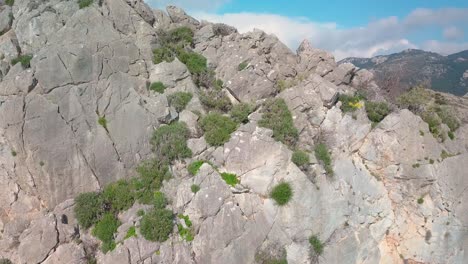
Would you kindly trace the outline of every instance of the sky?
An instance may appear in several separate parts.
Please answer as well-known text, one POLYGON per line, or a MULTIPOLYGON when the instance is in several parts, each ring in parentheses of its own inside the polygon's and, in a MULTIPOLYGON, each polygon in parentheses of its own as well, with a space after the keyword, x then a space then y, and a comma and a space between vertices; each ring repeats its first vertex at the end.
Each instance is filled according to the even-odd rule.
POLYGON ((167 5, 171 4, 184 8, 187 13, 199 20, 203 19, 213 22, 222 22, 236 27, 242 33, 258 28, 275 35, 294 51, 303 40, 308 39, 313 46, 333 53, 338 60, 348 57, 370 57, 389 54, 408 49, 421 49, 447 55, 468 49, 468 0, 395 0, 391 1, 373 0, 349 1, 328 0, 324 1, 304 0, 146 0, 152 7, 161 8, 167 5))

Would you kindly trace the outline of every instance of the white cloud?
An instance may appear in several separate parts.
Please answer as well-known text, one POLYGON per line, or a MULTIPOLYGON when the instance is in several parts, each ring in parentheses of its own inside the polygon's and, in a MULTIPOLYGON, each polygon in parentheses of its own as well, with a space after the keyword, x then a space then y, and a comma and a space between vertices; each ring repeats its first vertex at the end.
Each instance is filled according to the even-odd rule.
POLYGON ((468 42, 445 42, 434 40, 430 40, 425 42, 421 45, 421 48, 425 50, 429 50, 443 55, 447 55, 459 52, 459 51, 468 50, 468 42))
POLYGON ((458 40, 463 39, 464 35, 464 32, 460 29, 454 26, 450 26, 450 27, 445 28, 443 32, 443 35, 446 40, 458 40))

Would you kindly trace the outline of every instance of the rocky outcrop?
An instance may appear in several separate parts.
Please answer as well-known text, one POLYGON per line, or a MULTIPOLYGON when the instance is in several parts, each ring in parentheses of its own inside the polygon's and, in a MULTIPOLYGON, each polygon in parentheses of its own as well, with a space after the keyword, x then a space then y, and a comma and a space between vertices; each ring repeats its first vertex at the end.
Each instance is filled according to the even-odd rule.
MULTIPOLYGON (((12 8, 1 6, 0 12, 12 12, 14 20, 8 22, 8 31, 0 37, 0 256, 16 263, 86 263, 95 259, 100 263, 256 263, 260 251, 286 259, 290 263, 465 263, 467 258, 467 194, 468 104, 466 99, 451 99, 462 124, 452 139, 441 142, 434 138, 425 122, 409 111, 397 109, 378 124, 372 124, 363 107, 352 114, 343 113, 337 100, 339 93, 351 93, 364 86, 372 98, 384 99, 371 73, 348 64, 337 65, 331 54, 314 48, 305 40, 295 54, 275 37, 258 30, 244 34, 227 25, 198 21, 176 7, 168 7, 167 12, 150 9, 142 0, 97 0, 89 7, 80 9, 75 1, 36 1, 16 0, 12 8), (185 122, 191 134, 187 143, 194 157, 174 162, 171 167, 172 178, 164 183, 162 190, 171 202, 169 206, 176 214, 189 217, 194 238, 188 241, 180 236, 176 227, 168 240, 164 243, 145 241, 139 229, 142 211, 149 211, 152 206, 137 204, 117 216, 121 224, 115 236, 116 248, 105 254, 99 250, 99 243, 90 231, 79 228, 73 212, 74 197, 83 192, 100 190, 109 183, 135 175, 135 169, 141 161, 152 158, 150 140, 154 129, 176 120, 185 122), (188 25, 194 32, 194 49, 206 57, 210 68, 225 83, 220 89, 232 96, 232 102, 248 102, 256 106, 247 123, 239 126, 226 144, 217 147, 209 146, 197 122, 206 112, 199 97, 203 87, 198 87, 186 65, 179 60, 153 64, 152 49, 160 45, 159 30, 188 25), (273 97, 283 99, 291 112, 298 135, 297 147, 310 153, 310 163, 298 168, 292 161, 293 149, 275 140, 271 130, 260 126, 263 100, 273 97), (270 196, 273 187, 282 182, 289 182, 294 192, 291 201, 286 206, 278 206, 270 196), (328 175, 323 165, 312 153, 318 142, 325 143, 331 151, 333 176, 328 175), (191 92, 193 96, 184 111, 178 112, 167 100, 175 92, 191 92), (315 254, 308 240, 314 234, 325 246, 322 255, 315 254), (33 55, 29 68, 10 63, 16 56, 33 55), (194 177, 187 172, 187 165, 196 160, 206 160, 194 177), (237 175, 239 183, 229 186, 220 175, 225 172, 237 175), (162 82, 166 88, 161 94, 147 89, 152 82, 162 82), (135 236, 126 237, 131 227, 136 229, 135 236), (196 193, 191 190, 192 184, 200 187, 196 193)), ((187 222, 178 217, 175 221, 186 228, 187 222)))

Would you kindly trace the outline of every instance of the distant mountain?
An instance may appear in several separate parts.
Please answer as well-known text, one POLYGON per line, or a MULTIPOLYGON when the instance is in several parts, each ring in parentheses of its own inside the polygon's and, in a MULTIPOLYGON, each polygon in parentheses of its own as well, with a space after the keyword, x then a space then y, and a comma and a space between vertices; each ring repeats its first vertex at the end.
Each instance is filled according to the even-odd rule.
POLYGON ((384 56, 378 56, 371 58, 346 58, 338 63, 349 62, 361 68, 367 69, 374 72, 377 81, 382 88, 386 89, 392 94, 397 94, 413 86, 420 85, 424 85, 437 91, 451 93, 455 95, 462 96, 468 93, 468 50, 446 56, 431 52, 422 51, 422 50, 409 49, 402 52, 384 56))

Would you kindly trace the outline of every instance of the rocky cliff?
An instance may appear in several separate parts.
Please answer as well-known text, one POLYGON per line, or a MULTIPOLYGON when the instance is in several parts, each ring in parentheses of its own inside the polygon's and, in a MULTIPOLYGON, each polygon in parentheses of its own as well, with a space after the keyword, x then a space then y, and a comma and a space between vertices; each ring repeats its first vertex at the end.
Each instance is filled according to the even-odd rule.
MULTIPOLYGON (((312 47, 305 40, 295 54, 275 37, 258 30, 244 34, 227 25, 195 20, 177 7, 168 7, 166 11, 152 9, 141 0, 66 1, 16 0, 0 6, 0 255, 4 263, 99 263, 465 263, 468 259, 468 176, 468 99, 427 92, 427 102, 451 107, 458 125, 452 127, 443 111, 436 111, 439 123, 437 128, 448 136, 436 136, 433 122, 412 108, 404 109, 391 105, 384 111, 380 104, 351 96, 365 84, 374 101, 384 100, 370 72, 356 69, 352 64, 337 65, 332 55, 312 47), (168 239, 145 239, 142 220, 156 205, 138 201, 114 214, 120 224, 111 237, 112 247, 103 253, 97 230, 77 224, 74 198, 82 193, 99 191, 118 180, 139 178, 136 168, 147 160, 163 160, 153 131, 184 122, 188 128, 183 143, 190 149, 167 163, 171 176, 164 180, 160 189, 169 202, 164 207, 175 215, 168 239), (226 140, 219 139, 222 132, 211 134, 205 117, 211 112, 221 112, 226 121, 213 125, 217 129, 236 119, 231 105, 250 104, 249 116, 235 123, 226 140), (275 187, 287 183, 291 196, 284 202, 273 195, 275 187), (189 98, 179 105, 173 100, 183 93, 189 98), (166 35, 182 27, 181 35, 166 35), (194 171, 191 165, 201 160, 194 171), (189 38, 188 43, 174 43, 189 38)), ((162 139, 171 143, 170 136, 162 139)))

